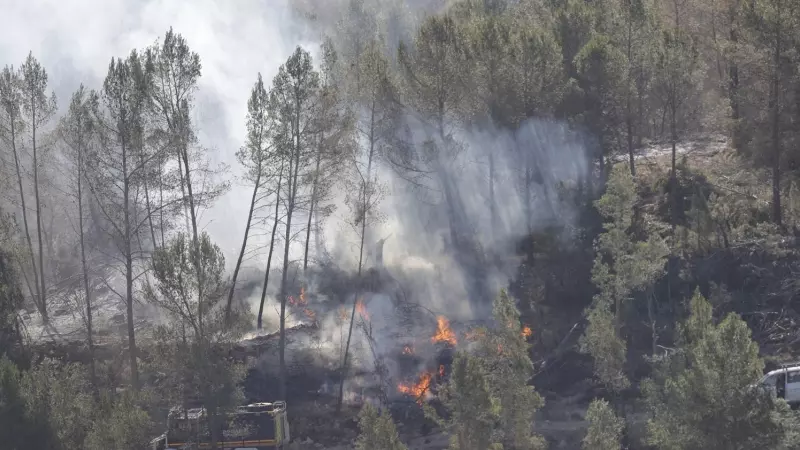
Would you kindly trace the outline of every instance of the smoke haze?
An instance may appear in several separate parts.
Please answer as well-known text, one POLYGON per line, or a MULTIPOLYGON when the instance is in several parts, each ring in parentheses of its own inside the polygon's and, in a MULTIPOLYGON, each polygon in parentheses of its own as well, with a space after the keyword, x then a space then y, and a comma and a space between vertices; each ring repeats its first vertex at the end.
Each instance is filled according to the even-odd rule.
MULTIPOLYGON (((60 111, 65 111, 71 94, 81 84, 94 89, 101 87, 111 56, 123 57, 156 41, 171 27, 186 38, 192 50, 199 54, 203 65, 193 117, 201 145, 211 149, 212 162, 228 164, 232 188, 210 208, 200 213, 200 225, 225 252, 228 271, 232 270, 240 247, 253 186, 241 181, 242 172, 234 154, 244 143, 247 99, 259 71, 267 84, 298 44, 317 56, 320 45, 320 30, 334 30, 335 16, 320 23, 324 10, 316 10, 305 1, 290 5, 289 0, 220 2, 205 0, 187 2, 120 0, 68 3, 51 0, 35 0, 3 4, 5 19, 0 32, 0 61, 18 66, 31 50, 49 72, 50 87, 58 94, 60 111), (318 16, 313 24, 306 15, 312 11, 318 16)), ((454 216, 471 219, 457 226, 471 228, 486 255, 510 255, 518 240, 531 228, 571 221, 569 206, 559 198, 559 185, 575 183, 586 171, 585 153, 579 137, 568 131, 564 124, 530 119, 514 133, 492 127, 456 131, 454 138, 463 146, 456 156, 441 161, 458 194, 462 209, 454 216), (527 158, 533 158, 540 174, 531 188, 533 207, 529 217, 524 206, 520 169, 527 158), (491 221, 489 203, 488 157, 494 155, 497 222, 491 221)), ((414 301, 457 320, 479 319, 490 311, 469 301, 473 274, 454 259, 448 236, 451 218, 446 214, 440 181, 428 173, 409 183, 408 177, 384 160, 377 167, 378 178, 388 191, 378 208, 385 220, 368 231, 367 267, 375 265, 375 241, 388 237, 384 246, 384 263, 390 273, 407 283, 413 282, 414 301)), ((358 237, 347 224, 350 212, 344 204, 344 193, 339 190, 333 193, 334 212, 324 224, 321 242, 336 266, 345 271, 356 271, 358 237)), ((239 292, 256 310, 266 257, 267 223, 255 223, 238 286, 239 292)), ((491 291, 504 286, 519 261, 494 257, 487 268, 491 291)), ((413 23, 385 23, 389 41, 409 39, 413 23)), ((272 276, 265 323, 277 325, 273 317, 277 276, 272 276)), ((409 115, 407 122, 413 142, 426 139, 425 128, 409 115)), ((390 297, 379 293, 368 307, 373 313, 383 312, 390 297)), ((410 4, 413 19, 440 6, 410 4)), ((296 243, 290 256, 294 261, 301 256, 301 244, 296 243)), ((271 267, 281 267, 277 255, 271 267)), ((290 325, 303 318, 289 317, 290 325)), ((389 10, 382 17, 394 17, 389 10)))

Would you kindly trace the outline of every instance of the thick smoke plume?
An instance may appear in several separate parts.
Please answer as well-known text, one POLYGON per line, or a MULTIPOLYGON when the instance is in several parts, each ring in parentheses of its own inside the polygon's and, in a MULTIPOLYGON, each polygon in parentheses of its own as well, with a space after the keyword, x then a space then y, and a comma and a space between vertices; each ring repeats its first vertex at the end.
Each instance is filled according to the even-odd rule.
MULTIPOLYGON (((379 280, 369 289, 356 288, 357 236, 353 233, 341 188, 332 194, 333 214, 325 220, 312 251, 312 268, 304 276, 296 263, 302 256, 300 243, 291 246, 290 282, 293 299, 297 303, 304 283, 307 306, 292 304, 288 326, 315 321, 321 326, 318 342, 297 341, 294 345, 312 345, 334 363, 338 361, 347 320, 340 320, 342 306, 349 307, 359 293, 372 329, 372 341, 367 340, 360 325, 355 334, 355 361, 366 368, 370 366, 374 353, 391 353, 401 327, 406 335, 431 336, 439 314, 461 323, 489 318, 491 296, 508 282, 519 262, 513 257, 518 240, 529 232, 553 224, 568 225, 573 218, 568 195, 588 169, 583 140, 563 123, 530 119, 514 131, 489 126, 461 129, 452 136, 458 150, 439 158, 437 170, 418 162, 414 174, 397 166, 395 157, 383 155, 376 174, 388 193, 377 208, 385 220, 367 230, 366 276, 379 280), (397 302, 413 303, 426 312, 426 319, 400 325, 396 308, 397 302), (478 247, 466 252, 453 241, 454 229, 478 247), (489 155, 494 158, 494 209, 490 206, 489 155), (315 310, 313 319, 305 310, 315 310)), ((27 25, 24 31, 9 27, 0 30, 0 59, 6 64, 19 64, 31 49, 49 71, 62 115, 71 94, 82 82, 89 88, 100 88, 110 58, 151 45, 172 25, 202 57, 203 66, 193 118, 201 145, 211 149, 212 163, 223 163, 231 168, 225 177, 232 181, 232 190, 201 214, 200 225, 225 252, 229 271, 238 255, 252 187, 240 181, 242 174, 234 155, 245 139, 246 101, 258 71, 269 81, 298 43, 317 56, 323 33, 336 31, 346 0, 324 3, 337 13, 327 16, 305 2, 287 1, 223 3, 202 0, 184 8, 161 0, 96 2, 95 15, 65 7, 61 2, 37 0, 8 12, 7 23, 27 25), (43 8, 53 12, 45 22, 36 13, 43 8), (119 34, 121 19, 128 31, 119 34)), ((43 329, 34 311, 27 315, 28 330, 34 338, 56 331, 67 335, 81 330, 84 318, 73 312, 76 300, 69 290, 79 273, 73 220, 65 207, 49 210, 54 239, 62 249, 54 249, 53 271, 67 275, 68 281, 54 287, 56 313, 50 330, 43 329)), ((397 43, 409 40, 421 16, 441 9, 446 2, 397 2, 378 0, 366 2, 383 26, 388 60, 396 62, 397 43)), ((257 309, 266 257, 267 223, 256 221, 236 295, 257 309)), ((122 302, 112 292, 119 289, 119 276, 108 276, 95 284, 98 328, 120 327, 124 321, 122 302)), ((68 205, 69 172, 60 167, 48 169, 44 179, 49 205, 68 205)), ((396 139, 414 153, 431 137, 411 110, 396 139)), ((278 272, 270 277, 263 334, 277 329, 278 272)), ((144 331, 159 315, 154 308, 137 303, 136 313, 144 331)), ((1 203, 5 210, 20 212, 12 190, 5 187, 1 203)), ((99 254, 89 263, 98 268, 107 262, 99 254)), ((272 270, 281 265, 276 256, 272 270)), ((21 163, 29 167, 28 155, 21 163)), ((10 161, 0 161, 6 169, 10 161)))

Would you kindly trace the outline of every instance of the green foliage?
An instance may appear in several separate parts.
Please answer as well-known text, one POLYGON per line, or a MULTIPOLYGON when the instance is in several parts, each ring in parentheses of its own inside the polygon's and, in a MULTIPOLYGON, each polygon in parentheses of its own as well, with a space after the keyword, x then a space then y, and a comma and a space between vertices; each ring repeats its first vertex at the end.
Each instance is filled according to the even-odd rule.
POLYGON ((704 69, 697 46, 697 38, 680 29, 668 29, 662 31, 662 38, 656 50, 654 91, 670 118, 671 138, 676 140, 680 138, 681 131, 691 128, 689 121, 697 117, 699 105, 696 101, 698 95, 703 69, 704 69))
MULTIPOLYGON (((0 427, 0 442, 10 450, 20 450, 30 446, 30 439, 34 431, 31 419, 27 413, 27 407, 21 382, 21 374, 15 365, 3 355, 0 359, 0 423, 4 426, 0 427)), ((46 428, 38 430, 39 436, 46 436, 50 430, 46 428)))
POLYGON ((400 440, 394 423, 391 417, 387 412, 378 409, 368 402, 362 409, 359 416, 359 427, 361 432, 356 442, 356 450, 407 450, 407 448, 400 440))
POLYGON ((588 309, 587 319, 588 323, 587 329, 581 339, 581 349, 592 356, 594 360, 594 373, 598 380, 613 390, 621 390, 626 388, 631 384, 624 372, 627 353, 626 343, 616 332, 614 317, 610 303, 599 303, 588 309))
POLYGON ((503 289, 494 301, 493 308, 494 327, 484 332, 479 342, 479 354, 483 362, 489 382, 490 391, 498 406, 498 428, 504 448, 524 450, 545 448, 545 442, 541 437, 532 433, 531 425, 535 412, 544 405, 544 400, 528 382, 533 375, 534 368, 529 356, 529 345, 522 329, 519 311, 513 299, 503 289))
POLYGON ((614 389, 626 388, 629 382, 623 372, 626 356, 626 339, 621 333, 625 303, 635 294, 651 287, 663 272, 669 250, 664 240, 652 233, 645 242, 636 240, 632 234, 634 211, 637 199, 634 181, 626 167, 620 165, 613 168, 605 194, 594 204, 607 221, 604 225, 606 231, 598 237, 596 246, 598 254, 595 260, 592 278, 599 291, 587 312, 589 324, 581 342, 582 349, 593 356, 595 363, 595 373, 601 382, 614 389))
POLYGON ((94 404, 88 384, 88 376, 84 368, 78 364, 59 365, 53 361, 46 361, 24 374, 21 385, 25 398, 27 413, 34 428, 43 430, 42 434, 35 434, 33 448, 64 449, 72 449, 79 450, 84 448, 83 444, 94 416, 94 404), (46 431, 52 429, 52 434, 46 431))
POLYGON ((112 403, 99 406, 102 413, 93 424, 86 439, 85 449, 92 450, 116 449, 123 450, 138 450, 146 447, 149 442, 153 426, 150 418, 137 399, 132 393, 124 392, 112 403))
POLYGON ((509 68, 514 85, 509 88, 508 101, 514 108, 514 122, 519 123, 530 116, 548 116, 554 113, 567 88, 564 70, 561 60, 561 48, 552 34, 540 28, 520 26, 512 28, 509 46, 509 68))
POLYGON ((623 119, 624 93, 628 62, 624 54, 613 43, 609 36, 601 34, 595 34, 581 49, 575 57, 575 64, 578 76, 585 95, 587 108, 584 112, 584 123, 600 140, 600 144, 606 152, 618 151, 621 146, 618 129, 623 119))
POLYGON ((6 356, 10 358, 19 359, 21 355, 22 337, 19 330, 18 313, 23 303, 23 297, 18 279, 18 272, 13 266, 16 255, 12 253, 15 248, 10 241, 12 229, 10 217, 0 211, 0 357, 6 356))
POLYGON ((749 327, 736 314, 730 314, 716 326, 713 322, 711 306, 697 291, 691 301, 691 315, 680 327, 680 348, 657 364, 653 378, 644 382, 642 387, 646 402, 653 416, 648 423, 648 442, 659 449, 682 449, 686 448, 729 449, 794 448, 798 443, 792 430, 800 424, 784 401, 773 397, 753 385, 762 374, 763 362, 759 357, 757 344, 751 340, 749 327))
POLYGON ((546 447, 544 439, 533 433, 531 426, 534 415, 544 404, 544 400, 528 383, 533 374, 533 365, 528 354, 529 346, 520 321, 520 314, 514 300, 503 289, 494 301, 493 310, 494 324, 493 328, 476 330, 477 341, 473 352, 460 351, 455 356, 448 383, 439 392, 439 397, 448 414, 447 420, 442 419, 430 406, 426 405, 426 414, 451 434, 451 448, 455 450, 500 449, 534 450, 546 447))
POLYGON ((237 406, 243 398, 240 383, 244 376, 244 366, 229 361, 229 352, 252 321, 242 305, 234 308, 230 320, 226 320, 224 300, 228 285, 224 276, 224 257, 219 247, 213 244, 206 233, 201 234, 198 245, 199 255, 195 260, 195 247, 184 234, 180 233, 165 247, 157 249, 152 260, 153 275, 156 281, 156 287, 148 285, 145 290, 146 299, 168 312, 171 321, 157 328, 154 335, 152 368, 166 375, 158 387, 163 397, 179 404, 190 401, 200 401, 207 410, 212 422, 219 420, 225 412, 237 406))
POLYGON ((457 352, 454 358, 448 383, 440 389, 438 396, 450 416, 446 419, 441 418, 429 405, 425 405, 426 416, 437 422, 451 437, 450 450, 475 450, 502 449, 494 434, 495 424, 500 414, 500 403, 493 397, 486 368, 481 359, 463 352, 457 352))
POLYGON ((624 426, 624 420, 616 416, 608 402, 601 399, 596 399, 591 402, 586 415, 586 418, 589 423, 589 427, 586 435, 583 440, 582 448, 585 450, 619 450, 621 447, 621 436, 624 426))

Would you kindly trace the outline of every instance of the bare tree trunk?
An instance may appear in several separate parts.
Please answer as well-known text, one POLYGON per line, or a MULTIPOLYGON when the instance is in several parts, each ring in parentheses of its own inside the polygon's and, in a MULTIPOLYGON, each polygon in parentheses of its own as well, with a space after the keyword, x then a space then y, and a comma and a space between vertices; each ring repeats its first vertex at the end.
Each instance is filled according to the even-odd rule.
MULTIPOLYGON (((190 170, 189 165, 187 144, 184 139, 181 139, 181 153, 185 174, 186 187, 188 191, 188 199, 192 230, 192 236, 195 253, 194 260, 195 270, 197 271, 198 283, 197 289, 198 291, 198 326, 201 336, 203 333, 203 329, 204 279, 203 268, 200 259, 200 251, 198 229, 193 194, 190 170)), ((185 131, 181 130, 182 134, 185 131)))
POLYGON ((495 163, 493 151, 490 149, 489 156, 489 188, 491 223, 491 236, 496 236, 498 224, 497 211, 497 207, 495 197, 495 163))
POLYGON ((627 5, 628 11, 628 27, 626 47, 627 47, 627 73, 626 104, 626 117, 627 143, 631 176, 636 177, 633 138, 633 118, 631 101, 632 81, 633 74, 632 65, 632 39, 633 27, 632 6, 629 1, 627 5))
MULTIPOLYGON (((41 206, 41 199, 39 189, 39 182, 38 175, 39 171, 38 162, 38 155, 36 139, 36 135, 37 131, 36 126, 36 108, 35 103, 32 98, 31 105, 32 111, 31 115, 32 135, 33 168, 34 182, 34 192, 36 204, 36 219, 38 246, 39 266, 40 299, 42 310, 46 311, 47 307, 46 296, 47 296, 46 289, 43 252, 44 246, 42 235, 41 206)), ((46 316, 42 318, 46 321, 46 316)))
POLYGON ((12 151, 14 159, 18 185, 20 195, 23 223, 29 255, 33 271, 36 296, 34 300, 45 324, 49 321, 45 304, 42 300, 41 286, 39 280, 39 274, 33 248, 27 217, 27 209, 21 171, 20 163, 16 143, 16 117, 12 113, 10 126, 11 136, 12 151))
POLYGON ((226 320, 229 320, 232 306, 232 299, 234 294, 236 282, 246 248, 251 223, 257 197, 258 189, 260 185, 261 171, 261 167, 259 163, 258 172, 256 178, 251 200, 251 203, 245 228, 242 245, 232 277, 226 308, 226 320))
POLYGON ((135 335, 133 311, 133 261, 131 244, 130 191, 130 180, 127 168, 127 144, 123 139, 122 146, 123 190, 123 198, 124 204, 123 208, 124 220, 125 246, 126 292, 126 305, 127 325, 131 378, 131 383, 134 390, 139 390, 139 380, 137 356, 137 350, 135 342, 135 335))
MULTIPOLYGON (((676 246, 676 229, 678 217, 678 186, 676 157, 677 151, 677 103, 676 94, 673 90, 670 94, 669 112, 670 118, 671 162, 671 172, 669 181, 670 187, 670 200, 671 250, 674 250, 676 246)), ((667 262, 668 267, 667 274, 667 283, 668 299, 674 311, 674 300, 672 294, 672 282, 675 270, 672 255, 671 255, 667 262)))
POLYGON ((782 225, 782 213, 780 189, 781 183, 781 140, 780 117, 780 62, 782 54, 782 46, 780 18, 776 27, 774 59, 774 69, 771 98, 772 130, 772 144, 773 148, 772 161, 772 214, 774 223, 779 226, 782 225))
POLYGON ((288 187, 288 196, 285 234, 283 267, 281 284, 279 293, 281 305, 279 320, 280 324, 279 329, 279 338, 280 400, 286 400, 286 386, 287 376, 285 360, 285 345, 286 341, 285 330, 286 303, 287 301, 287 282, 289 263, 289 252, 291 240, 291 221, 295 206, 296 196, 299 181, 298 177, 300 160, 300 151, 301 147, 300 138, 300 120, 299 101, 297 101, 295 107, 294 139, 296 139, 293 155, 292 156, 294 160, 290 164, 289 168, 288 187))
POLYGON ((86 308, 86 319, 87 343, 89 351, 90 363, 90 381, 95 395, 98 394, 95 359, 92 322, 92 299, 89 281, 88 268, 85 250, 85 237, 84 228, 83 205, 82 183, 84 175, 83 148, 78 148, 78 167, 77 186, 80 245, 81 259, 86 308))
POLYGON ((153 246, 158 246, 155 234, 155 228, 153 223, 152 216, 153 216, 149 191, 149 185, 148 180, 149 176, 145 168, 145 162, 141 161, 142 168, 145 172, 145 176, 143 178, 144 189, 145 195, 145 203, 147 218, 153 246))
MULTIPOLYGON (((734 124, 734 146, 738 148, 741 139, 739 122, 740 116, 739 91, 739 70, 738 65, 734 58, 730 58, 728 70, 729 83, 728 84, 728 94, 731 106, 731 117, 734 124)), ((738 5, 732 1, 729 7, 729 24, 730 28, 729 39, 735 50, 738 49, 739 39, 737 27, 737 13, 736 9, 738 5)))
POLYGON ((304 273, 307 269, 311 231, 312 219, 314 215, 318 191, 319 175, 319 169, 321 161, 322 144, 323 136, 320 142, 320 147, 317 152, 315 166, 313 185, 307 224, 306 232, 303 267, 304 273))
MULTIPOLYGON (((359 251, 359 257, 357 277, 360 283, 363 265, 363 257, 366 234, 368 200, 367 196, 370 182, 371 182, 371 168, 374 155, 375 141, 374 130, 375 120, 374 116, 375 108, 375 104, 373 100, 370 123, 370 134, 369 138, 370 142, 366 175, 362 183, 361 227, 361 231, 359 251)), ((336 412, 340 411, 343 400, 343 387, 347 376, 349 348, 351 341, 354 324, 354 320, 360 293, 360 289, 358 289, 354 299, 351 314, 347 340, 345 346, 341 374, 341 378, 337 400, 336 412)))
POLYGON ((163 177, 164 163, 162 159, 159 159, 159 221, 160 233, 161 247, 164 248, 165 246, 165 236, 164 213, 163 192, 164 188, 163 177))
POLYGON ((283 163, 282 165, 277 184, 275 206, 273 225, 271 233, 270 246, 268 254, 267 263, 260 302, 259 311, 257 319, 257 329, 262 329, 262 319, 265 300, 268 284, 275 241, 276 233, 279 221, 279 211, 281 198, 280 193, 282 181, 283 169, 283 163))

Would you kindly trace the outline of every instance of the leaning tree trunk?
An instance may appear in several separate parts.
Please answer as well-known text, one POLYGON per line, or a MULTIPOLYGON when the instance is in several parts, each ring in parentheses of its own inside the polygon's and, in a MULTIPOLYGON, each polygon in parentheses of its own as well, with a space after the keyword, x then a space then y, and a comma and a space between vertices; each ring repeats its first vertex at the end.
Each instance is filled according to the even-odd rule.
MULTIPOLYGON (((36 138, 36 110, 34 102, 32 102, 32 112, 31 116, 32 130, 32 144, 33 164, 34 186, 34 192, 36 204, 36 219, 38 246, 39 265, 40 301, 42 310, 46 312, 46 287, 44 265, 44 243, 42 237, 41 200, 39 189, 39 182, 38 175, 39 171, 38 164, 38 156, 36 138)), ((47 320, 46 314, 42 320, 47 320)))
POLYGON ((282 164, 277 184, 276 195, 274 217, 272 229, 266 269, 264 279, 261 296, 259 310, 257 318, 257 329, 262 329, 262 320, 265 301, 271 267, 271 263, 275 244, 275 239, 279 221, 279 213, 281 197, 280 198, 283 170, 283 166, 282 164))
POLYGON ((235 267, 232 277, 231 284, 228 296, 226 308, 226 321, 230 319, 230 315, 232 306, 232 299, 234 294, 236 282, 241 265, 246 249, 247 241, 251 225, 252 218, 255 207, 258 191, 260 185, 261 171, 261 167, 259 163, 257 177, 256 178, 251 199, 251 202, 245 228, 243 240, 239 255, 235 267))
POLYGON ((48 323, 48 318, 47 311, 42 299, 42 295, 39 280, 39 274, 33 248, 27 217, 27 208, 22 179, 20 163, 18 151, 16 145, 16 129, 15 125, 16 117, 12 115, 10 128, 12 153, 14 158, 18 187, 20 195, 21 207, 21 212, 28 251, 33 271, 36 298, 35 299, 36 305, 40 312, 43 322, 48 323))

